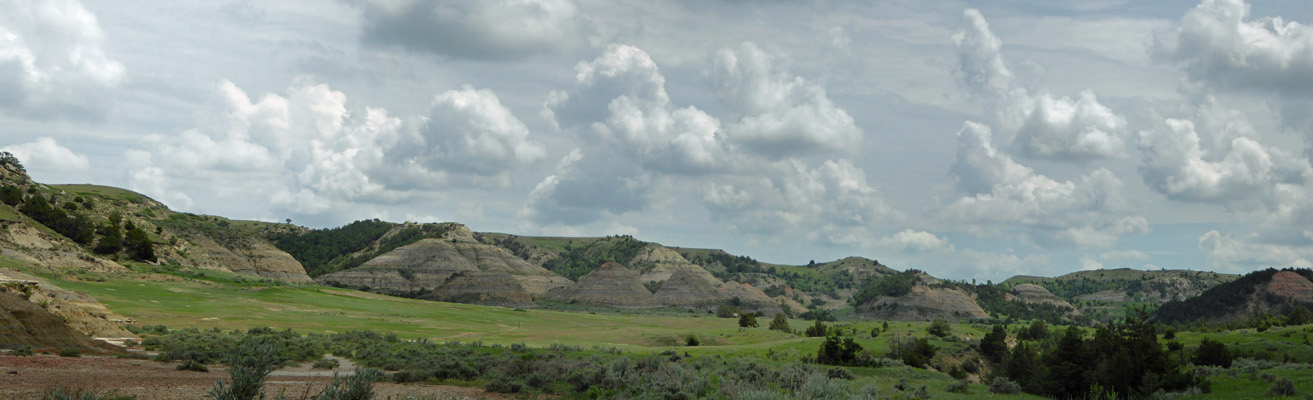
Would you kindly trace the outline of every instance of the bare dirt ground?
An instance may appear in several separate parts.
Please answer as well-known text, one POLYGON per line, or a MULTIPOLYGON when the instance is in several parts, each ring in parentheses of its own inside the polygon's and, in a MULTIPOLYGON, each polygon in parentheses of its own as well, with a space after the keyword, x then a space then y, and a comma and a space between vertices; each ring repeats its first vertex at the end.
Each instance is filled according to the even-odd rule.
MULTIPOLYGON (((169 364, 146 360, 121 359, 99 356, 70 358, 40 354, 32 357, 0 356, 0 399, 39 399, 59 387, 68 390, 92 389, 101 394, 113 391, 120 395, 132 395, 141 400, 201 399, 216 382, 228 378, 227 372, 222 366, 210 366, 210 372, 178 371, 174 362, 169 364)), ((375 399, 502 399, 511 397, 482 391, 480 388, 411 384, 375 383, 375 399)), ((310 398, 319 393, 332 379, 331 372, 312 370, 306 365, 279 370, 271 375, 264 391, 272 397, 282 391, 293 399, 310 398)))

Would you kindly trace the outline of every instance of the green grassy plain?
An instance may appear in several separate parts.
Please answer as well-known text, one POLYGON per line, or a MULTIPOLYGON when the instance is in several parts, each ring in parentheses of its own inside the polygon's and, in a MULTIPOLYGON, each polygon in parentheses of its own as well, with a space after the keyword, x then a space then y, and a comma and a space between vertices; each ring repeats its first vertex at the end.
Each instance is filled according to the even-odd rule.
MULTIPOLYGON (((766 329, 769 319, 760 319, 761 327, 740 329, 736 319, 717 318, 705 313, 664 313, 574 312, 514 309, 406 299, 330 287, 282 284, 213 271, 187 270, 132 263, 132 272, 91 276, 81 272, 38 269, 11 258, 0 257, 0 268, 11 268, 38 275, 56 285, 93 296, 112 310, 146 325, 164 325, 171 328, 242 329, 265 326, 311 333, 363 330, 396 334, 402 338, 526 345, 540 347, 556 344, 576 345, 586 349, 617 349, 625 353, 652 354, 671 350, 697 357, 749 358, 780 365, 794 363, 815 354, 822 339, 797 336, 766 329), (696 335, 702 344, 693 348, 684 345, 685 337, 696 335)), ((1191 352, 1205 336, 1248 353, 1280 354, 1295 362, 1313 363, 1313 346, 1304 343, 1313 325, 1255 331, 1251 329, 1215 333, 1179 332, 1174 340, 1191 352)), ((1030 395, 993 395, 984 384, 972 384, 966 394, 945 392, 954 379, 944 373, 908 367, 848 368, 857 378, 848 383, 857 389, 875 379, 884 393, 900 381, 913 388, 925 386, 933 398, 1038 398, 1030 395)), ((1253 372, 1223 372, 1212 377, 1213 393, 1184 398, 1259 398, 1275 377, 1292 379, 1301 393, 1313 393, 1313 369, 1306 364, 1277 363, 1253 372)), ((842 321, 835 324, 865 348, 884 355, 889 349, 889 339, 900 336, 925 337, 927 322, 889 322, 887 330, 880 329, 884 321, 842 321)), ((978 357, 969 344, 983 336, 991 327, 983 324, 954 324, 949 338, 930 338, 940 357, 963 359, 978 357)), ((809 321, 789 320, 791 328, 798 332, 813 324, 809 321)), ((1025 324, 1009 326, 1009 330, 1021 329, 1025 324)))

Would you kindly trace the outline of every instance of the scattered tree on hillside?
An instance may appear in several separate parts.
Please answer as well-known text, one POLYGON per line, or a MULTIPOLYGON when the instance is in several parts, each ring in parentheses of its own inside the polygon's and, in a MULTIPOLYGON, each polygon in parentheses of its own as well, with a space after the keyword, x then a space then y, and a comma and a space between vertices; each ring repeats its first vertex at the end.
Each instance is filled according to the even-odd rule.
POLYGON ((1034 347, 1026 341, 1021 341, 1011 350, 1004 363, 1004 370, 1005 376, 1021 385, 1024 391, 1033 393, 1038 392, 1038 385, 1040 381, 1041 364, 1040 364, 1034 347))
POLYGON ((104 255, 116 254, 123 250, 123 234, 119 222, 122 219, 120 214, 116 212, 109 216, 109 223, 101 227, 99 231, 101 236, 94 249, 96 253, 104 255))
POLYGON ((827 336, 828 332, 828 328, 825 324, 818 320, 816 320, 813 326, 809 327, 805 331, 805 335, 808 337, 823 337, 827 336))
POLYGON ((942 338, 948 335, 951 331, 951 326, 946 320, 942 318, 938 318, 933 321, 931 325, 927 328, 927 332, 934 336, 942 338))
POLYGON ((15 169, 19 172, 26 173, 26 171, 16 156, 9 152, 5 151, 0 151, 0 165, 10 166, 15 169))
POLYGON ((128 253, 133 259, 143 261, 156 261, 156 257, 153 248, 153 243, 145 231, 138 227, 133 227, 127 231, 124 240, 124 246, 128 253))
POLYGON ((889 344, 890 349, 888 355, 891 358, 902 360, 906 365, 918 368, 924 368, 927 363, 934 357, 936 350, 934 346, 929 343, 928 339, 924 337, 918 338, 913 338, 905 336, 900 336, 892 339, 889 344))
POLYGON ((739 326, 744 328, 751 327, 759 327, 755 314, 751 313, 741 313, 738 323, 739 326))
POLYGON ((1224 343, 1207 338, 1204 338, 1201 342, 1193 357, 1192 362, 1197 365, 1208 365, 1219 366, 1225 368, 1230 368, 1235 356, 1227 347, 1224 343))
POLYGON ((1047 373, 1042 381, 1043 385, 1042 390, 1049 395, 1058 398, 1078 398, 1088 393, 1088 364, 1085 360, 1091 359, 1080 328, 1073 326, 1069 326, 1064 333, 1055 348, 1043 356, 1043 363, 1047 368, 1047 373))
POLYGON ((851 338, 845 338, 841 339, 838 335, 828 335, 818 350, 817 359, 817 363, 829 365, 847 366, 854 364, 858 354, 864 348, 851 338))
POLYGON ((23 199, 23 195, 22 191, 19 187, 7 185, 0 188, 0 202, 15 207, 22 203, 23 199))
POLYGON ((1019 339, 1028 340, 1042 340, 1048 336, 1048 331, 1047 324, 1041 320, 1034 320, 1026 330, 1023 330, 1019 336, 1019 339))
POLYGON ((785 315, 781 313, 776 313, 769 326, 769 329, 788 333, 792 332, 785 315))
POLYGON ((986 334, 982 339, 980 345, 981 352, 989 361, 1000 364, 1007 354, 1008 350, 1006 342, 1007 334, 1006 329, 1001 325, 994 325, 992 332, 986 334))

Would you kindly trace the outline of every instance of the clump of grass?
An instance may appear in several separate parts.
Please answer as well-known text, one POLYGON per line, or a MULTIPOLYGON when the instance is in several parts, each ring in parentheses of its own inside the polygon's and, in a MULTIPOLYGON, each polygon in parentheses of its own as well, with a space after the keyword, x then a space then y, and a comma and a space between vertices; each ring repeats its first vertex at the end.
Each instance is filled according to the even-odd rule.
POLYGON ((312 366, 313 369, 321 369, 330 370, 338 368, 340 366, 340 362, 338 360, 329 358, 323 358, 316 361, 312 366))
POLYGON ((57 354, 61 357, 81 357, 81 350, 76 348, 60 348, 57 354))
POLYGON ((365 369, 358 366, 352 375, 344 377, 340 377, 335 374, 333 381, 315 400, 368 400, 373 398, 373 384, 382 378, 382 372, 376 369, 365 369))
POLYGON ((209 372, 208 368, 205 364, 193 359, 187 359, 178 365, 176 369, 181 370, 201 372, 209 372))
POLYGON ((22 345, 12 351, 12 354, 16 356, 34 356, 34 351, 31 345, 22 345))

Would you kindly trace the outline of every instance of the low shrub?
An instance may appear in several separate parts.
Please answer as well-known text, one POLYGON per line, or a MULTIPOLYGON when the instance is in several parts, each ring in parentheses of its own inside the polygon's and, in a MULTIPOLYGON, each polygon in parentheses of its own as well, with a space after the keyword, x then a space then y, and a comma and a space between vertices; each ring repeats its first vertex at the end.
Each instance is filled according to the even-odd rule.
POLYGON ((81 350, 76 348, 60 348, 57 354, 61 357, 81 357, 81 350))
POLYGON ((202 372, 209 372, 208 368, 205 364, 195 360, 189 359, 179 364, 176 368, 180 370, 202 372))
POLYGON ((31 345, 23 345, 14 349, 11 354, 18 356, 34 356, 34 351, 31 345))
POLYGON ((969 383, 965 380, 957 380, 947 386, 947 391, 951 393, 959 393, 963 394, 968 393, 969 389, 969 383))
POLYGON ((338 368, 340 366, 340 362, 336 359, 328 358, 323 358, 316 361, 312 366, 313 369, 321 369, 330 370, 338 368))
POLYGON ((357 366, 352 375, 342 377, 335 375, 333 380, 315 400, 369 400, 373 398, 373 384, 382 378, 382 372, 376 369, 365 369, 357 366))
POLYGON ((1298 392, 1295 387, 1293 381, 1287 378, 1282 378, 1273 383, 1265 393, 1266 396, 1294 396, 1298 394, 1298 392))
POLYGON ((1021 392, 1021 386, 1017 383, 1002 377, 995 377, 989 386, 989 392, 997 394, 1015 394, 1021 392))

